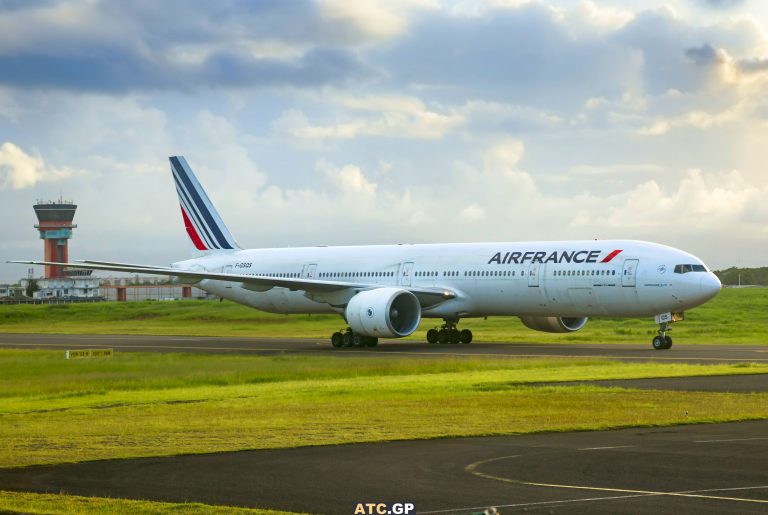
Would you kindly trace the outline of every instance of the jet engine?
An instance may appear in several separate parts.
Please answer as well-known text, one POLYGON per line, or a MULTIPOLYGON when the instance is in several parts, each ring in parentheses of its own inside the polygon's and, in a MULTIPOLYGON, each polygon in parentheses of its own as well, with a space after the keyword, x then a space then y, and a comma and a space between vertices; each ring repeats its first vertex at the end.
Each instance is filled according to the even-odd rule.
POLYGON ((409 291, 397 288, 378 288, 359 292, 349 302, 345 311, 345 317, 353 332, 364 336, 377 337, 405 337, 414 332, 420 323, 421 315, 421 306, 415 295, 409 291))
POLYGON ((521 316, 520 319, 525 326, 531 329, 544 332, 557 333, 565 333, 579 331, 588 321, 588 317, 555 317, 533 316, 521 316))

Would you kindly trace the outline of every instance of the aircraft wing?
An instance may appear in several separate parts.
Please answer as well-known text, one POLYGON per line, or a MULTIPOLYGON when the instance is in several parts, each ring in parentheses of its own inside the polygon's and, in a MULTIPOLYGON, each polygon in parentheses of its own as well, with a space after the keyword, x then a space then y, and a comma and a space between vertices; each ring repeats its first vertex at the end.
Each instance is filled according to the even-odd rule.
MULTIPOLYGON (((258 291, 266 291, 274 287, 280 287, 314 293, 322 293, 350 289, 373 289, 383 286, 379 284, 356 282, 328 281, 312 279, 294 278, 283 278, 243 274, 212 272, 201 270, 191 270, 187 269, 84 260, 72 263, 64 263, 40 261, 7 261, 11 263, 39 265, 60 265, 69 268, 100 270, 177 277, 188 282, 193 283, 206 279, 241 283, 244 287, 258 291)), ((402 288, 416 295, 425 307, 434 305, 442 301, 454 298, 456 294, 452 291, 442 288, 423 288, 402 286, 402 288)))

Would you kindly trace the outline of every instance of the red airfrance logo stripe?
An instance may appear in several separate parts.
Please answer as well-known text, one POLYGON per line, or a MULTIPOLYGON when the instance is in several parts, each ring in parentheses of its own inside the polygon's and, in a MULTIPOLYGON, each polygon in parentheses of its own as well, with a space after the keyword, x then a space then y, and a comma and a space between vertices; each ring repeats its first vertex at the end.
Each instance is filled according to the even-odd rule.
MULTIPOLYGON (((553 263, 559 264, 566 263, 573 263, 577 264, 588 263, 592 264, 597 263, 600 255, 603 251, 599 250, 583 250, 527 251, 510 251, 503 253, 500 251, 495 253, 486 264, 494 264, 502 265, 515 264, 538 263, 542 264, 553 263)), ((624 250, 618 249, 612 251, 603 259, 599 263, 605 264, 610 262, 624 250)))
POLYGON ((187 214, 184 209, 183 205, 180 205, 184 223, 187 232, 190 238, 195 246, 197 250, 209 250, 206 246, 202 241, 200 237, 197 233, 187 214))
POLYGON ((602 263, 607 263, 614 259, 617 255, 621 253, 623 251, 617 249, 608 254, 601 262, 602 263))

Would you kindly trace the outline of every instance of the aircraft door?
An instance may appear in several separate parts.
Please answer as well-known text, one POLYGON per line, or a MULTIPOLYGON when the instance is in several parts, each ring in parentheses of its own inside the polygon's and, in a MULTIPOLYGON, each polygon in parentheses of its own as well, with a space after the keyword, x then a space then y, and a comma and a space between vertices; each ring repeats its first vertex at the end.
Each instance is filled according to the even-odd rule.
POLYGON ((634 259, 628 259, 624 261, 622 275, 622 287, 636 287, 636 279, 637 267, 640 260, 634 259))
POLYGON ((539 275, 541 264, 539 263, 532 263, 529 265, 528 276, 528 287, 539 287, 539 275))
POLYGON ((316 272, 317 264, 307 264, 303 266, 301 278, 305 279, 309 279, 311 280, 316 278, 316 272))
MULTIPOLYGON (((224 274, 231 274, 233 269, 232 265, 227 265, 221 268, 223 269, 220 271, 224 274)), ((230 289, 232 288, 232 284, 234 284, 230 281, 224 281, 224 287, 230 289)))
POLYGON ((414 264, 413 262, 402 262, 400 269, 400 274, 399 281, 401 286, 411 286, 411 282, 412 272, 414 264))

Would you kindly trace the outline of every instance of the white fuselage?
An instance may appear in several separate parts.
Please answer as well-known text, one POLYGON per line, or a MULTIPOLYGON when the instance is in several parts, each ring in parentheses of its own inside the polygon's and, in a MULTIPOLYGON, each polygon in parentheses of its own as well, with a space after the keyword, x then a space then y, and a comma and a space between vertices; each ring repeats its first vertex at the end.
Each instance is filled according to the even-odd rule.
MULTIPOLYGON (((423 309, 422 316, 441 318, 495 316, 635 317, 686 310, 706 302, 720 290, 720 282, 694 255, 655 243, 626 240, 582 241, 398 245, 264 249, 240 250, 225 254, 215 254, 175 263, 174 268, 238 274, 348 282, 376 286, 443 288, 454 293, 453 298, 423 309)), ((206 279, 198 282, 199 287, 215 295, 265 311, 280 313, 343 313, 343 308, 327 300, 314 300, 303 292, 276 287, 263 291, 254 291, 238 283, 206 279)))

